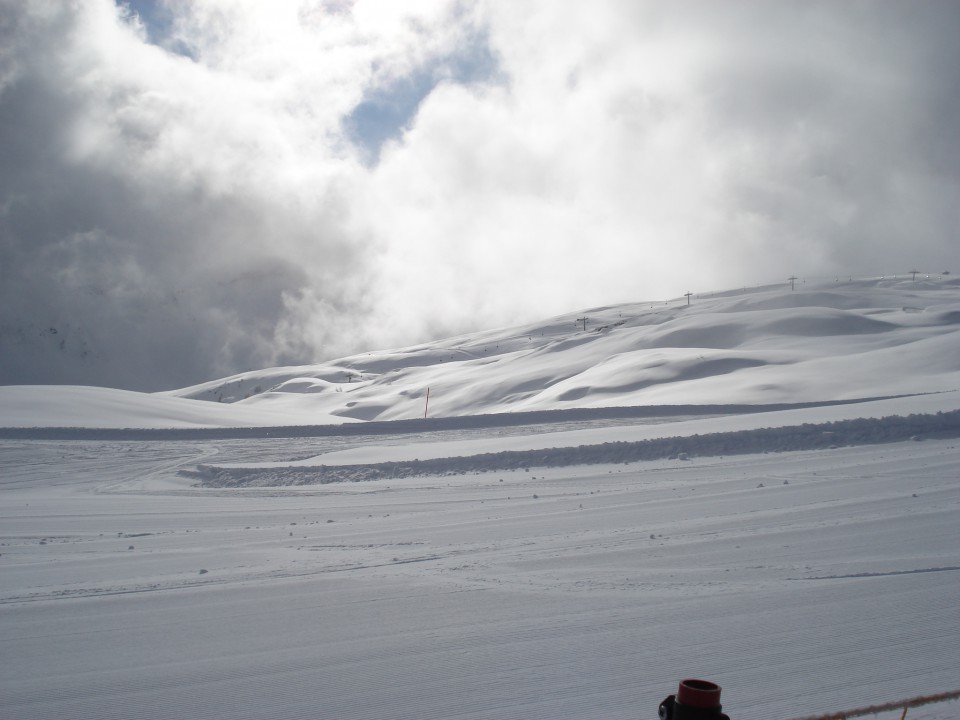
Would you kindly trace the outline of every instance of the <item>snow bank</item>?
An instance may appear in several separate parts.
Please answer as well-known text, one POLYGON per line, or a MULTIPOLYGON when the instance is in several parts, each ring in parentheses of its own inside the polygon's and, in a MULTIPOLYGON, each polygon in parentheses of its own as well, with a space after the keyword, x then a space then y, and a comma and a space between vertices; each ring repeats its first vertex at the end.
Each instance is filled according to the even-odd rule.
POLYGON ((641 461, 668 459, 684 460, 697 456, 712 456, 825 449, 842 446, 899 442, 912 439, 960 437, 960 410, 944 413, 876 418, 860 418, 820 424, 811 424, 667 437, 631 442, 616 442, 544 449, 491 452, 468 456, 392 461, 364 464, 322 465, 304 464, 222 465, 200 464, 195 471, 181 471, 185 476, 198 478, 204 487, 229 487, 325 484, 335 482, 376 480, 417 476, 598 464, 620 464, 641 461))
POLYGON ((273 426, 278 425, 341 423, 345 420, 320 413, 199 402, 174 397, 103 388, 80 386, 0 386, 0 428, 136 428, 145 429, 178 428, 182 429, 273 426))

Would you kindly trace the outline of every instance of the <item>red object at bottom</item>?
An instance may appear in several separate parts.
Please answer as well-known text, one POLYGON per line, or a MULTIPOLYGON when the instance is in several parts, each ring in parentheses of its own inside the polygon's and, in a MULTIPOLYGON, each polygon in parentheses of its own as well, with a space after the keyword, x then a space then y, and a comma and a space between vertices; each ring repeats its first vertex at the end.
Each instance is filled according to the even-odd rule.
POLYGON ((717 684, 709 681, 694 679, 685 679, 680 682, 676 700, 679 703, 686 706, 707 709, 719 708, 721 689, 717 684))

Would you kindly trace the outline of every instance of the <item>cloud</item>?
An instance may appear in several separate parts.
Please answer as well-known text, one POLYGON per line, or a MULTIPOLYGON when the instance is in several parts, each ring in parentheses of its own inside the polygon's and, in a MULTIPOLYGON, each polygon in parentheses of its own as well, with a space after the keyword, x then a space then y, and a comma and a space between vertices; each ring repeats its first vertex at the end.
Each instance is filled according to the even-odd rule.
POLYGON ((934 270, 956 262, 957 170, 934 158, 958 150, 949 109, 956 104, 957 51, 940 28, 955 26, 956 10, 946 5, 927 5, 915 12, 884 2, 842 8, 833 3, 608 3, 556 9, 545 4, 493 5, 486 17, 491 45, 510 84, 502 88, 439 87, 421 105, 413 127, 383 157, 373 177, 380 234, 393 233, 391 278, 422 277, 425 283, 410 289, 418 305, 440 296, 443 323, 478 312, 502 318, 518 310, 535 313, 608 302, 679 295, 682 291, 775 281, 793 273, 822 276, 902 272, 915 264, 934 270))
POLYGON ((107 0, 0 2, 0 382, 75 382, 144 389, 170 388, 249 368, 310 361, 614 302, 672 297, 685 292, 775 281, 787 276, 939 271, 958 264, 960 153, 954 127, 960 104, 960 58, 953 35, 960 11, 949 2, 712 2, 486 3, 305 0, 278 4, 233 0, 116 6, 107 0))
POLYGON ((292 4, 285 14, 262 15, 262 4, 189 5, 190 14, 177 15, 165 40, 189 51, 175 54, 148 42, 145 27, 106 2, 70 3, 40 3, 3 9, 15 20, 4 35, 15 47, 4 59, 5 84, 0 99, 5 159, 2 175, 2 315, 0 326, 5 382, 62 381, 157 389, 269 364, 303 361, 356 349, 371 341, 359 321, 369 309, 364 299, 371 273, 368 236, 351 207, 363 169, 339 125, 377 75, 371 68, 414 47, 424 28, 381 45, 362 36, 372 29, 332 27, 329 53, 310 45, 310 25, 292 4), (335 66, 328 72, 306 72, 324 61, 335 66))

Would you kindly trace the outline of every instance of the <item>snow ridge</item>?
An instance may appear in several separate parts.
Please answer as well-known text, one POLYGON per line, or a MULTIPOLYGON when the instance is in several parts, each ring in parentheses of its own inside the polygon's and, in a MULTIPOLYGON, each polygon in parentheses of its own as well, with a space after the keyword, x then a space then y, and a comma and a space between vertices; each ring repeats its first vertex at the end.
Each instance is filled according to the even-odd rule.
POLYGON ((633 442, 617 442, 540 450, 494 452, 470 456, 381 463, 300 467, 228 467, 212 464, 199 464, 195 470, 180 470, 181 476, 199 479, 201 487, 254 487, 323 484, 474 472, 599 464, 620 464, 663 459, 685 460, 695 457, 828 449, 843 446, 888 443, 929 438, 960 438, 960 411, 933 414, 854 419, 824 423, 663 438, 633 442))

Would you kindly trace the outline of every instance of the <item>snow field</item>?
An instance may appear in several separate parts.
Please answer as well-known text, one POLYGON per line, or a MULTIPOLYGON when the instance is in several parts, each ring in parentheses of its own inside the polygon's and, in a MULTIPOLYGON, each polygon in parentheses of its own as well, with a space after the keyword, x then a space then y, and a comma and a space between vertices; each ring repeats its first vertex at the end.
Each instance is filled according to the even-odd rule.
MULTIPOLYGON (((162 394, 129 393, 101 388, 0 386, 0 716, 28 720, 106 718, 558 719, 655 717, 658 704, 685 677, 704 677, 722 684, 724 706, 735 720, 788 719, 960 689, 960 456, 956 414, 960 408, 960 280, 872 280, 811 287, 746 289, 676 301, 598 308, 538 323, 304 366, 256 371, 162 394), (428 386, 431 418, 422 422, 428 386)), ((909 720, 958 719, 957 702, 910 710, 909 720)))
MULTIPOLYGON (((786 718, 953 689, 960 660, 956 603, 960 586, 960 454, 954 439, 805 452, 429 477, 294 488, 206 490, 174 475, 177 469, 214 456, 257 455, 257 443, 112 443, 0 442, 3 467, 23 467, 0 491, 2 593, 0 597, 0 683, 5 714, 19 718, 238 718, 514 718, 655 717, 657 703, 685 676, 706 676, 724 686, 724 705, 737 719, 786 718)), ((911 709, 909 718, 941 718, 952 706, 911 709)))

